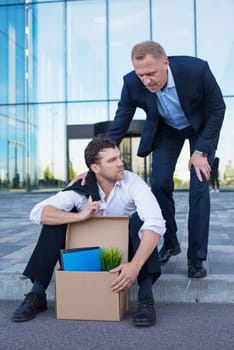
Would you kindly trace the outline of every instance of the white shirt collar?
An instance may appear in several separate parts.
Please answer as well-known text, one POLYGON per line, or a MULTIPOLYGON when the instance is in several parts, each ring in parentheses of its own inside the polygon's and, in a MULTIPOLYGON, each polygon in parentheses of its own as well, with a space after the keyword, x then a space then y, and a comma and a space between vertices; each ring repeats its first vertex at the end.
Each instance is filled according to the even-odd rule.
MULTIPOLYGON (((104 200, 105 196, 105 193, 104 192, 98 183, 97 184, 98 187, 101 200, 104 200)), ((120 180, 116 181, 116 182, 111 192, 118 186, 122 185, 121 184, 120 180)))

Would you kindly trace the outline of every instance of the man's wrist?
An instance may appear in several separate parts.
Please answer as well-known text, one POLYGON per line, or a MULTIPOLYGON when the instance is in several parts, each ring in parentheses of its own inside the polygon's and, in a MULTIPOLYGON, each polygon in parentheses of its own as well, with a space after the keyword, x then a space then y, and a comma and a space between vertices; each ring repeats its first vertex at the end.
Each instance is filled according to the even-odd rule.
POLYGON ((199 154, 203 157, 207 157, 209 155, 206 153, 201 151, 195 150, 194 152, 198 153, 199 154))

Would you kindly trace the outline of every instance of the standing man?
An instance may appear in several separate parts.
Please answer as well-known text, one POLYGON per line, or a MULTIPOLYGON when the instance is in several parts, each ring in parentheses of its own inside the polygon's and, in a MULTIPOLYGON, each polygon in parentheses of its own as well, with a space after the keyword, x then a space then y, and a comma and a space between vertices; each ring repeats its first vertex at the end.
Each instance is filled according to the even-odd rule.
POLYGON ((129 216, 129 262, 123 263, 110 271, 117 272, 117 276, 110 287, 114 293, 128 289, 137 278, 139 286, 137 311, 134 316, 134 326, 153 326, 156 321, 152 286, 161 274, 157 248, 158 241, 165 231, 165 222, 162 216, 160 208, 155 197, 146 183, 137 175, 125 170, 120 152, 114 141, 109 139, 97 139, 91 141, 85 149, 85 158, 86 164, 89 169, 85 186, 81 186, 80 182, 37 204, 30 213, 30 219, 37 224, 43 224, 38 241, 24 272, 25 276, 31 279, 33 283, 31 291, 27 294, 24 301, 14 313, 11 319, 15 322, 22 322, 32 320, 38 313, 47 310, 46 290, 50 282, 56 264, 60 257, 60 250, 65 248, 66 224, 85 221, 94 216, 129 216))
POLYGON ((214 191, 219 192, 220 187, 219 184, 219 157, 215 157, 211 168, 210 179, 210 183, 212 187, 211 191, 214 191))
POLYGON ((190 142, 190 157, 189 161, 190 179, 188 228, 188 277, 200 278, 205 277, 207 273, 202 263, 207 257, 210 208, 209 187, 209 182, 211 167, 217 145, 225 111, 225 106, 221 91, 206 61, 197 58, 185 56, 176 56, 168 57, 160 44, 152 41, 145 41, 135 45, 132 50, 131 58, 134 70, 124 76, 124 82, 119 103, 114 120, 106 136, 116 140, 118 145, 125 135, 137 108, 142 108, 146 114, 146 118, 137 155, 144 158, 152 151, 152 190, 156 197, 162 210, 163 215, 166 220, 166 233, 164 237, 164 243, 159 253, 161 263, 166 263, 172 256, 180 253, 181 249, 177 237, 177 227, 175 219, 175 209, 173 197, 174 186, 173 175, 178 158, 186 139, 190 142))

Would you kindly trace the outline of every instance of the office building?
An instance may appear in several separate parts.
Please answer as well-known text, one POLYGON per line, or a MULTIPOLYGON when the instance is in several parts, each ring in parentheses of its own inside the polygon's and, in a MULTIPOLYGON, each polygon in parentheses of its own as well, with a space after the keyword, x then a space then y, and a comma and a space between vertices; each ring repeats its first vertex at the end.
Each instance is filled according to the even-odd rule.
MULTIPOLYGON (((132 69, 130 54, 132 46, 137 42, 147 39, 152 39, 161 43, 165 48, 168 55, 193 55, 207 60, 222 90, 227 108, 217 154, 220 158, 220 175, 223 188, 234 187, 234 132, 232 118, 234 111, 234 0, 226 0, 215 2, 211 0, 65 0, 0 0, 0 187, 2 191, 15 189, 30 190, 49 185, 61 187, 74 175, 84 171, 83 150, 95 130, 101 133, 113 118, 121 90, 123 75, 132 69)), ((145 116, 142 110, 137 110, 135 117, 136 123, 122 145, 127 167, 145 177, 150 183, 150 158, 140 159, 135 156, 142 124, 145 116)), ((189 176, 187 168, 188 158, 188 148, 186 144, 174 174, 177 188, 186 188, 189 176)))

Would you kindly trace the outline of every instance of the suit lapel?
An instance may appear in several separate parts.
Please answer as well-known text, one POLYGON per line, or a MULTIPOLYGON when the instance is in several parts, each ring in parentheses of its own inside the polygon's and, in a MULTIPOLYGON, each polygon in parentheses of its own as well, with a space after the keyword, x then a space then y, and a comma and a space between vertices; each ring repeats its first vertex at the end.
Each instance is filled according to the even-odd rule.
POLYGON ((184 112, 187 117, 190 115, 190 108, 188 102, 189 100, 186 93, 188 88, 187 86, 188 82, 187 83, 186 79, 183 79, 183 73, 178 67, 175 63, 174 61, 169 58, 169 63, 173 76, 175 83, 177 94, 182 108, 184 112))
POLYGON ((147 105, 149 110, 149 117, 153 115, 154 117, 155 115, 155 117, 159 115, 157 104, 156 95, 155 93, 151 93, 150 91, 146 90, 147 105))

